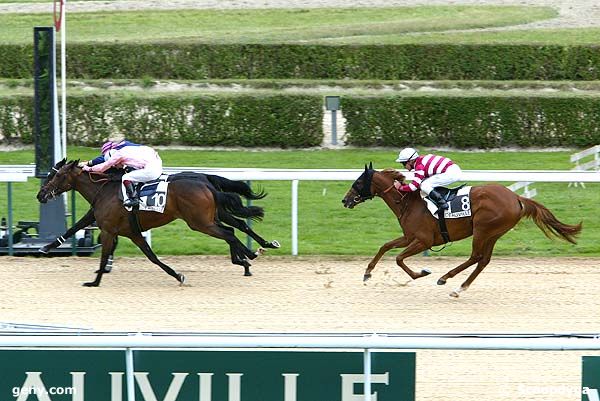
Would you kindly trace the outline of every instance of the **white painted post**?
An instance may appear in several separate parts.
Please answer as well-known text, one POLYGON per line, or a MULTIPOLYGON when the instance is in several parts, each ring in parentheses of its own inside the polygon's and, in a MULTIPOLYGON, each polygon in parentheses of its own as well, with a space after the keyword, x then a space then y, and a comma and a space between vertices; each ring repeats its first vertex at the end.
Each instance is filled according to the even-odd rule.
POLYGON ((364 380, 364 401, 371 401, 371 353, 370 349, 365 349, 363 355, 364 380))
POLYGON ((127 401, 135 401, 134 373, 133 351, 132 348, 126 348, 125 354, 126 360, 126 379, 127 397, 127 401))
POLYGON ((298 255, 298 188, 299 180, 292 180, 292 199, 291 212, 292 228, 291 226, 292 234, 292 255, 294 256, 298 255))

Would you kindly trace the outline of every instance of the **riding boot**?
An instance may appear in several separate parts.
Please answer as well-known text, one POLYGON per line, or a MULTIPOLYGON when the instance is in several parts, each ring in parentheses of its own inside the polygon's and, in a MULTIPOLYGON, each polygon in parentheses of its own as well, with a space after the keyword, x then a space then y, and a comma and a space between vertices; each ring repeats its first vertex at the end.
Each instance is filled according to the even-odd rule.
POLYGON ((124 200, 123 205, 126 207, 135 207, 139 206, 139 199, 135 190, 134 184, 130 181, 123 181, 128 199, 124 200))
POLYGON ((440 210, 447 210, 449 207, 447 203, 439 193, 434 189, 428 195, 431 200, 434 201, 440 210))

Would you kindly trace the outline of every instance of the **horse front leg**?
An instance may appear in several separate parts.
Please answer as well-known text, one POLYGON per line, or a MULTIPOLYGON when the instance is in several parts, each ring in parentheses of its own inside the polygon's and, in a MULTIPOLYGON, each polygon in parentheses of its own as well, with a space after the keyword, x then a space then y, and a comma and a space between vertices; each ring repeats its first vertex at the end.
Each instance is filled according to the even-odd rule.
POLYGON ((39 253, 48 254, 50 250, 58 247, 61 245, 69 238, 80 230, 92 224, 95 220, 94 212, 93 208, 90 208, 87 213, 61 236, 57 237, 52 243, 48 244, 43 247, 39 249, 39 253))
POLYGON ((431 271, 428 269, 423 269, 418 273, 412 270, 404 263, 404 259, 424 251, 432 246, 424 243, 420 239, 414 238, 402 253, 396 257, 396 263, 414 280, 431 274, 431 271))
POLYGON ((380 248, 376 255, 372 259, 369 263, 363 277, 363 281, 366 281, 371 278, 371 273, 376 265, 386 252, 392 249, 397 248, 406 247, 410 242, 405 235, 396 239, 386 243, 382 246, 380 248))
POLYGON ((116 235, 106 231, 102 231, 101 239, 102 247, 102 253, 101 257, 100 266, 96 273, 96 279, 92 282, 87 282, 82 285, 90 287, 95 287, 99 286, 102 278, 102 276, 105 272, 106 267, 109 257, 111 257, 116 243, 115 239, 116 235))
POLYGON ((141 234, 135 235, 130 238, 138 247, 151 262, 159 266, 164 271, 168 274, 176 279, 182 286, 185 282, 185 276, 176 272, 170 267, 164 263, 160 261, 149 245, 141 234))

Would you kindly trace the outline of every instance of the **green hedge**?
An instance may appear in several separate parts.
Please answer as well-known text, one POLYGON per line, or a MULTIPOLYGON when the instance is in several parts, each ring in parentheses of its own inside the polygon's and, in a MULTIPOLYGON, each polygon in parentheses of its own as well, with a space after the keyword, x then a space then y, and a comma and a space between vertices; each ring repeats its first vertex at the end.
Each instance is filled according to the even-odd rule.
MULTIPOLYGON (((172 144, 203 146, 223 146, 300 148, 318 146, 322 140, 322 98, 318 96, 291 95, 287 96, 272 95, 206 96, 169 96, 145 98, 126 96, 83 96, 71 95, 67 105, 69 143, 76 145, 98 145, 108 138, 121 134, 132 140, 155 145, 172 144)), ((32 143, 33 119, 33 99, 29 97, 0 98, 0 143, 32 143)))
MULTIPOLYGON (((88 79, 153 78, 162 79, 316 79, 451 80, 600 80, 600 46, 476 45, 359 45, 337 46, 311 45, 226 45, 155 43, 138 44, 124 43, 75 43, 69 45, 67 66, 69 78, 88 79)), ((30 78, 32 74, 32 46, 0 45, 0 77, 17 79, 30 78)))
POLYGON ((490 148, 515 146, 524 147, 578 147, 591 146, 600 143, 600 98, 596 97, 396 97, 343 97, 342 108, 346 122, 346 143, 357 146, 391 146, 396 147, 408 145, 437 146, 450 146, 458 148, 490 148))
MULTIPOLYGON (((450 146, 458 148, 534 147, 584 147, 600 144, 600 97, 507 97, 489 96, 471 97, 391 96, 365 97, 344 95, 342 99, 342 111, 346 121, 346 143, 355 146, 386 146, 395 147, 407 145, 436 146, 450 146)), ((179 144, 198 146, 224 146, 298 148, 319 146, 323 140, 322 125, 322 97, 291 95, 251 96, 165 96, 148 98, 126 96, 91 95, 87 96, 70 96, 68 104, 69 143, 80 145, 96 145, 119 134, 136 141, 157 145, 179 144)), ((0 143, 32 143, 33 119, 31 97, 0 97, 0 143)))

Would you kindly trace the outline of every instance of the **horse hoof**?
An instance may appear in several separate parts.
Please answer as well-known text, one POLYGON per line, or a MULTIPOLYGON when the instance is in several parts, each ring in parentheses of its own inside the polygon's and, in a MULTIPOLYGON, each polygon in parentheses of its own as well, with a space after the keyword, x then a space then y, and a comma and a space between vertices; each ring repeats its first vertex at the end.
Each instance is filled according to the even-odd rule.
POLYGON ((421 277, 423 277, 431 274, 431 271, 428 269, 422 269, 421 273, 421 277))
POLYGON ((437 285, 444 285, 446 284, 446 280, 442 278, 440 278, 439 280, 438 278, 437 285))
POLYGON ((280 243, 278 241, 274 240, 271 243, 272 247, 275 248, 280 248, 280 243))
POLYGON ((41 247, 38 251, 44 255, 48 255, 49 251, 49 250, 44 247, 42 249, 41 247))
POLYGON ((99 283, 93 282, 87 282, 82 284, 84 285, 82 286, 89 287, 98 287, 99 285, 99 283))
POLYGON ((178 280, 180 283, 180 285, 183 285, 185 283, 186 279, 184 275, 182 274, 178 274, 178 280))
POLYGON ((244 274, 244 276, 252 276, 252 273, 248 271, 247 270, 244 274))
POLYGON ((363 277, 363 282, 365 282, 371 278, 371 274, 365 274, 363 277))
MULTIPOLYGON (((108 268, 105 267, 102 271, 104 273, 110 273, 112 269, 108 268)), ((96 274, 101 272, 100 268, 93 273, 97 273, 96 274)))
POLYGON ((457 291, 453 291, 449 293, 449 296, 455 298, 459 298, 459 293, 457 291))

